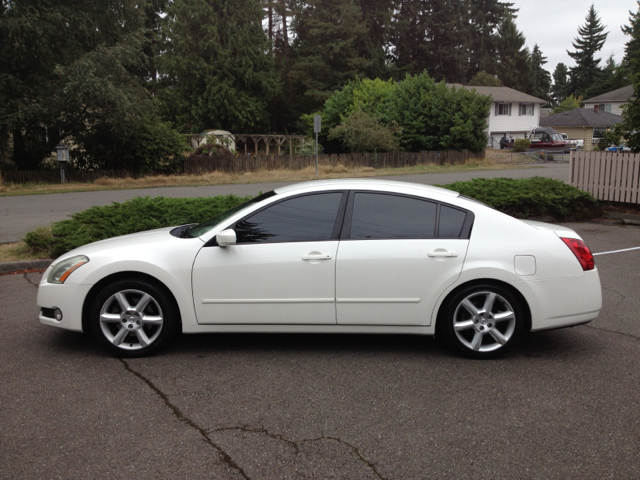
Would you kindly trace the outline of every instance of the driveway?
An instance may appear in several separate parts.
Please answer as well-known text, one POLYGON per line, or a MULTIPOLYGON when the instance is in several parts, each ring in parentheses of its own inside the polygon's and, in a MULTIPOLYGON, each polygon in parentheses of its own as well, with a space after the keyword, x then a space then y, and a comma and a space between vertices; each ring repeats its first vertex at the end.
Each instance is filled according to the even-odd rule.
MULTIPOLYGON (((0 197, 0 243, 16 242, 23 238, 26 233, 40 226, 46 226, 56 221, 67 219, 72 214, 94 206, 108 205, 114 202, 122 202, 138 196, 199 197, 234 194, 240 196, 256 195, 260 192, 266 192, 278 187, 297 182, 282 182, 278 183, 270 183, 184 187, 152 188, 128 190, 103 191, 6 197, 0 197)), ((481 171, 378 177, 427 184, 444 184, 476 178, 493 178, 497 177, 520 178, 528 178, 537 175, 567 181, 569 177, 569 164, 544 164, 540 168, 493 170, 481 171)))
POLYGON ((35 299, 40 274, 0 276, 0 322, 4 328, 0 356, 0 478, 185 479, 427 479, 640 479, 640 416, 637 409, 640 392, 640 299, 638 295, 640 250, 612 253, 607 252, 640 246, 640 228, 589 223, 572 225, 599 255, 595 258, 603 283, 604 305, 600 318, 586 326, 532 334, 506 356, 498 360, 474 361, 457 357, 428 338, 416 336, 366 335, 188 335, 162 356, 127 361, 110 358, 85 336, 39 325, 35 299))

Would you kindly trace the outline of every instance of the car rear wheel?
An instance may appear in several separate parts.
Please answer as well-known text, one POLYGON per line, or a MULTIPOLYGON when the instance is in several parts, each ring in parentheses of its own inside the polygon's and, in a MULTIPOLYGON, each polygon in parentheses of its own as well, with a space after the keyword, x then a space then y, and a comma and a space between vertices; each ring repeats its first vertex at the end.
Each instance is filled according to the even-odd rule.
POLYGON ((105 287, 97 296, 92 305, 90 316, 90 326, 93 334, 113 355, 121 357, 138 357, 150 355, 166 347, 179 331, 179 313, 178 308, 170 294, 154 284, 143 280, 119 280, 105 287))
POLYGON ((480 359, 493 358, 503 353, 513 345, 522 332, 524 323, 524 311, 518 298, 505 288, 498 285, 487 284, 471 286, 462 290, 453 296, 445 307, 444 314, 440 320, 439 330, 451 346, 466 356, 480 359))

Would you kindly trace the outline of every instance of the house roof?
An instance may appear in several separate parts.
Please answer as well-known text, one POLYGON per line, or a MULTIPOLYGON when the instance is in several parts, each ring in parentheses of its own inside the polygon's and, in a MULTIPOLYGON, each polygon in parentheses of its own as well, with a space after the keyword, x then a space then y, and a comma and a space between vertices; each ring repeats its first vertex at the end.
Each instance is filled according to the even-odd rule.
POLYGON ((629 85, 600 95, 599 95, 583 101, 585 103, 621 102, 627 102, 633 98, 633 85, 629 85))
POLYGON ((548 102, 546 101, 508 87, 473 86, 467 86, 456 83, 452 84, 447 84, 449 87, 462 88, 469 90, 476 90, 477 93, 485 95, 491 95, 494 102, 511 102, 534 103, 538 103, 543 104, 548 102))
POLYGON ((592 109, 582 108, 576 108, 567 111, 546 117, 540 119, 540 126, 561 127, 579 126, 600 127, 607 127, 623 122, 623 116, 601 111, 597 112, 592 109))

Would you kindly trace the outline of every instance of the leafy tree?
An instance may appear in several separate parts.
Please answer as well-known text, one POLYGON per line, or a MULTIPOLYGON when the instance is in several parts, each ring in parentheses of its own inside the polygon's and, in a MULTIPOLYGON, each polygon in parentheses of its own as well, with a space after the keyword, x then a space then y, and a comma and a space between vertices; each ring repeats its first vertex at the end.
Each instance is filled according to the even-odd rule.
POLYGON ((551 96, 555 105, 559 105, 569 94, 570 87, 568 81, 568 69, 564 63, 558 63, 553 74, 553 85, 551 88, 551 96))
POLYGON ((337 140, 351 152, 357 152, 361 153, 378 151, 383 152, 399 150, 400 143, 398 135, 401 135, 401 131, 395 124, 383 125, 379 119, 366 113, 361 110, 356 110, 346 119, 339 125, 330 130, 329 136, 329 140, 337 140))
POLYGON ((269 42, 262 28, 262 12, 259 4, 252 0, 176 0, 168 6, 163 30, 166 40, 164 45, 165 51, 158 61, 164 80, 160 93, 165 117, 174 122, 182 132, 199 132, 206 128, 218 128, 239 133, 264 132, 270 119, 267 110, 268 101, 277 93, 279 87, 274 70, 273 59, 268 56, 269 42))
POLYGON ((551 77, 548 71, 542 67, 547 63, 547 59, 543 55, 537 44, 535 44, 530 58, 531 64, 531 95, 543 99, 548 100, 550 99, 551 77))
POLYGON ((577 98, 572 95, 567 96, 556 108, 552 110, 551 114, 555 114, 560 113, 577 108, 582 108, 582 96, 577 97, 577 98))
POLYGON ((402 146, 408 151, 431 150, 456 150, 465 149, 479 151, 486 147, 487 139, 485 131, 491 103, 491 96, 480 95, 464 88, 450 88, 443 82, 437 83, 425 73, 415 76, 407 75, 403 81, 398 83, 394 92, 392 117, 402 129, 402 146))
POLYGON ((498 38, 496 42, 497 62, 497 75, 505 86, 510 87, 523 92, 530 93, 531 89, 531 67, 529 59, 529 53, 525 46, 525 38, 523 34, 517 30, 513 17, 507 16, 498 27, 498 38))
MULTIPOLYGON (((116 0, 108 5, 57 0, 3 1, 0 18, 0 103, 3 107, 0 113, 0 134, 5 140, 12 133, 14 144, 13 159, 19 169, 38 168, 43 158, 55 152, 55 145, 61 141, 73 143, 72 158, 86 165, 137 169, 145 160, 139 155, 128 155, 126 163, 121 159, 98 157, 96 152, 122 147, 134 140, 141 149, 153 148, 154 143, 161 140, 153 135, 168 134, 168 125, 159 126, 156 104, 144 84, 149 61, 143 50, 148 43, 145 37, 145 13, 138 1, 116 0), (95 135, 96 132, 108 132, 108 135, 95 135), (142 131, 147 133, 136 139, 142 131)), ((177 149, 169 148, 168 156, 177 153, 177 149)))
POLYGON ((634 154, 640 152, 640 74, 636 74, 634 77, 634 96, 628 103, 623 106, 623 121, 620 125, 619 130, 616 129, 626 141, 626 144, 634 154))
POLYGON ((595 57, 596 53, 600 51, 606 40, 608 33, 603 33, 605 29, 592 3, 585 20, 585 25, 578 27, 578 35, 572 44, 575 51, 571 52, 567 50, 568 55, 575 60, 576 66, 570 68, 570 80, 571 90, 574 96, 585 95, 588 97, 592 96, 593 90, 593 86, 599 82, 601 75, 601 70, 599 66, 600 59, 595 57))
POLYGON ((500 79, 494 75, 489 74, 485 71, 481 71, 476 74, 469 82, 469 86, 490 86, 499 87, 503 85, 500 79))
POLYGON ((293 43, 294 59, 290 74, 300 106, 300 110, 309 112, 320 108, 326 99, 330 97, 333 91, 345 85, 348 81, 357 77, 363 77, 371 61, 361 57, 357 46, 363 45, 367 30, 362 17, 362 11, 356 3, 337 0, 309 0, 297 6, 292 26, 296 36, 293 43))

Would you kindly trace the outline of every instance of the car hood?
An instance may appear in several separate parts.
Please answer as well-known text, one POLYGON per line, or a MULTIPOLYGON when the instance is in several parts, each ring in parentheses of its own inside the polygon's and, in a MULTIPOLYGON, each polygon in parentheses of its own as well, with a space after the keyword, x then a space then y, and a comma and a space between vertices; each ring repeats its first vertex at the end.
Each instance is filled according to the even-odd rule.
POLYGON ((582 239, 575 231, 567 227, 559 225, 536 221, 528 220, 521 220, 522 222, 531 226, 539 230, 551 231, 555 233, 560 237, 566 237, 571 238, 582 239))

